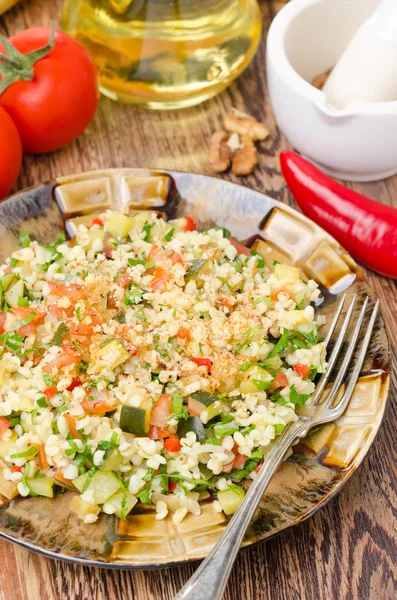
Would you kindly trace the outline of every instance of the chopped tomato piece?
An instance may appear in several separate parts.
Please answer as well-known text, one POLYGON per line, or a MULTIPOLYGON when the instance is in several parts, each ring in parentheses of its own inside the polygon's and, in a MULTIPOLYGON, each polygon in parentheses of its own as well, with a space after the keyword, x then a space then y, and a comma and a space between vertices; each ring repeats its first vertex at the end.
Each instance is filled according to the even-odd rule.
POLYGON ((118 307, 118 301, 116 297, 114 291, 113 293, 112 291, 108 293, 107 298, 107 306, 108 308, 117 309, 118 307))
POLYGON ((154 276, 149 285, 154 290, 160 290, 164 289, 168 281, 169 275, 169 271, 162 267, 149 268, 151 269, 146 270, 146 274, 154 276))
POLYGON ((72 416, 68 413, 64 412, 63 415, 64 416, 67 423, 70 434, 76 439, 81 439, 81 435, 79 431, 77 430, 75 421, 72 416))
POLYGON ((72 237, 69 241, 69 243, 70 247, 74 247, 76 244, 76 236, 72 237))
POLYGON ((161 428, 166 427, 168 418, 172 413, 172 398, 171 394, 162 394, 158 399, 154 405, 152 410, 151 417, 150 425, 161 428))
POLYGON ((190 415, 195 416, 200 416, 203 411, 205 410, 205 406, 197 401, 190 397, 188 401, 187 409, 190 415))
POLYGON ((0 438, 4 437, 3 436, 9 428, 10 426, 10 421, 4 417, 0 417, 0 438))
POLYGON ((81 405, 85 412, 89 414, 98 415, 102 415, 115 409, 115 405, 109 401, 103 400, 91 400, 87 398, 82 401, 81 405))
POLYGON ((306 365, 301 363, 298 363, 293 366, 294 371, 298 374, 298 376, 304 379, 311 373, 311 369, 306 365))
POLYGON ((50 465, 48 464, 47 457, 45 450, 45 446, 46 445, 42 444, 39 446, 38 459, 40 470, 44 470, 48 469, 50 465))
POLYGON ((14 465, 11 470, 12 473, 18 472, 20 473, 22 472, 22 468, 18 466, 14 465))
POLYGON ((193 219, 191 217, 187 216, 186 219, 185 231, 187 231, 188 232, 197 230, 197 225, 193 219))
POLYGON ((236 248, 239 254, 244 254, 242 255, 250 256, 250 249, 238 242, 233 238, 231 238, 233 237, 229 238, 229 242, 236 248))
POLYGON ((288 386, 289 385, 287 377, 284 373, 280 372, 278 372, 269 388, 269 391, 272 392, 277 389, 280 388, 284 388, 288 386))
POLYGON ((260 470, 263 464, 263 461, 261 461, 255 469, 255 472, 258 473, 259 473, 260 470))
POLYGON ((0 335, 4 333, 5 332, 4 325, 6 318, 6 314, 4 313, 0 313, 0 335))
POLYGON ((52 294, 61 297, 66 297, 72 300, 77 300, 81 298, 84 294, 85 290, 82 285, 74 284, 64 284, 52 282, 48 282, 52 294))
POLYGON ((176 335, 177 338, 180 339, 185 339, 189 341, 192 339, 191 336, 190 330, 185 327, 181 326, 178 331, 176 335))
POLYGON ((79 431, 77 430, 75 421, 73 417, 68 413, 64 411, 63 415, 67 423, 68 429, 69 429, 69 433, 73 436, 74 439, 82 439, 82 437, 79 431))
POLYGON ((19 319, 25 319, 31 315, 34 315, 31 323, 22 327, 18 330, 18 334, 25 337, 35 332, 38 326, 44 322, 45 313, 32 308, 26 307, 12 307, 11 310, 19 319))
POLYGON ((70 333, 73 335, 86 337, 94 335, 94 327, 102 324, 102 318, 95 313, 89 312, 86 316, 90 317, 91 323, 78 322, 74 321, 67 323, 70 329, 70 333))
POLYGON ((70 365, 75 364, 81 361, 81 355, 74 347, 70 342, 65 340, 61 345, 61 354, 51 361, 42 367, 42 370, 46 372, 51 373, 53 368, 55 367, 59 368, 70 365))
POLYGON ((242 469, 248 457, 246 455, 242 454, 237 454, 234 460, 233 464, 233 468, 238 469, 242 469))
POLYGON ((175 490, 177 486, 177 482, 170 482, 168 488, 169 493, 171 493, 175 490))
POLYGON ((77 377, 78 378, 73 379, 71 383, 66 389, 71 392, 77 387, 80 387, 82 384, 81 379, 77 377))
POLYGON ((65 316, 71 318, 74 314, 74 306, 72 305, 67 308, 64 308, 55 303, 50 303, 48 306, 48 312, 57 317, 63 319, 65 316))
POLYGON ((163 439, 169 436, 169 432, 158 427, 154 426, 150 426, 149 429, 148 434, 148 438, 156 440, 163 439))
POLYGON ((46 396, 48 400, 52 398, 53 396, 57 394, 57 388, 54 386, 50 386, 45 389, 43 393, 46 396))
POLYGON ((272 293, 270 297, 273 303, 276 303, 278 300, 278 295, 281 293, 283 293, 289 296, 289 292, 285 288, 281 288, 272 293))
POLYGON ((181 256, 176 252, 172 250, 167 251, 163 250, 157 245, 153 245, 149 253, 147 260, 150 261, 151 259, 155 262, 157 266, 165 266, 169 259, 173 265, 178 263, 183 265, 183 260, 181 256))
POLYGON ((179 439, 176 435, 172 434, 170 434, 168 438, 164 441, 164 447, 167 451, 172 452, 178 452, 181 448, 182 447, 179 439))
POLYGON ((232 470, 235 458, 235 455, 233 451, 227 450, 225 448, 224 452, 228 457, 229 460, 225 463, 224 464, 222 470, 224 472, 229 472, 232 470))
POLYGON ((190 360, 199 366, 204 366, 210 371, 212 365, 212 361, 208 358, 203 358, 200 357, 196 358, 190 358, 190 360))
POLYGON ((72 482, 73 481, 66 478, 65 477, 60 470, 57 470, 54 474, 54 476, 53 476, 55 484, 61 487, 68 489, 74 490, 76 489, 72 482))
POLYGON ((93 219, 92 224, 93 225, 97 224, 98 225, 101 227, 105 226, 104 225, 104 222, 99 218, 97 217, 93 219))
POLYGON ((115 280, 116 285, 121 286, 119 287, 126 288, 133 281, 133 277, 132 273, 127 272, 122 274, 115 280))

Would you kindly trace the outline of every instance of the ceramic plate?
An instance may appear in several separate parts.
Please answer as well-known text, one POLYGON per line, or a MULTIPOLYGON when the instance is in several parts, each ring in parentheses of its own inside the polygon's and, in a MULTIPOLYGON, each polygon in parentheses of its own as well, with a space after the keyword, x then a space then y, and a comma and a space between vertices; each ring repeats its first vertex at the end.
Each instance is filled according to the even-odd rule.
MULTIPOLYGON (((334 312, 339 293, 373 295, 355 262, 334 239, 302 215, 262 194, 228 182, 204 176, 172 172, 159 172, 130 169, 116 169, 68 176, 19 193, 0 205, 1 263, 18 245, 18 231, 28 231, 41 242, 50 243, 62 228, 71 236, 79 222, 91 223, 94 214, 111 207, 123 212, 151 208, 170 218, 180 215, 191 215, 203 229, 215 223, 228 228, 234 236, 262 254, 271 269, 275 260, 293 264, 300 268, 304 278, 313 278, 321 285, 324 301, 317 309, 329 317, 334 312)), ((125 522, 103 513, 94 525, 84 525, 68 508, 72 492, 68 492, 52 500, 44 498, 19 498, 10 502, 0 496, 0 536, 48 556, 91 565, 118 568, 146 568, 186 562, 202 558, 208 553, 228 523, 226 517, 213 511, 210 496, 202 499, 201 516, 188 515, 177 527, 170 518, 157 522, 152 511, 135 512, 125 522)), ((253 519, 243 544, 248 545, 268 538, 308 518, 338 492, 359 465, 370 448, 381 422, 385 407, 389 380, 389 348, 383 321, 379 316, 364 366, 349 407, 343 417, 304 439, 277 472, 253 519)))

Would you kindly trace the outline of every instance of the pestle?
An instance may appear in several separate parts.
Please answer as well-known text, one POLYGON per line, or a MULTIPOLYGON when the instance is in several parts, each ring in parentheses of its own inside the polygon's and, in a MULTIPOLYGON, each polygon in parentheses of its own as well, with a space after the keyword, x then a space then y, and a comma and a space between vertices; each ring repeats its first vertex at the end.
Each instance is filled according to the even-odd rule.
POLYGON ((378 7, 359 29, 347 47, 331 73, 323 88, 323 92, 326 94, 328 103, 341 110, 354 103, 397 101, 397 0, 382 0, 378 7))

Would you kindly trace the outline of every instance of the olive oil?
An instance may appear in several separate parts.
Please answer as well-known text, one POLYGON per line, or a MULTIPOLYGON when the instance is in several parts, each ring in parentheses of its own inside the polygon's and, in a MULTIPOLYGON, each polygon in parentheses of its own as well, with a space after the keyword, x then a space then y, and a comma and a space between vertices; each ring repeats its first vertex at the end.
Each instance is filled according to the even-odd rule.
POLYGON ((217 94, 229 85, 247 66, 255 54, 261 34, 261 22, 257 0, 67 0, 64 8, 62 24, 63 29, 80 41, 91 54, 98 68, 102 93, 114 99, 137 104, 151 109, 172 109, 195 105, 217 94))

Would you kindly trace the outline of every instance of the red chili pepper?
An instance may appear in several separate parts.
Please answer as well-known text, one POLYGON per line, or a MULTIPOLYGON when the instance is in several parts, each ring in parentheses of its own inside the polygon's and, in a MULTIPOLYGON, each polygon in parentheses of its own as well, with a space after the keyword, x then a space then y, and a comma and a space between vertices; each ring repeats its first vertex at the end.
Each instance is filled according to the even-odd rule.
POLYGON ((47 398, 48 399, 52 398, 56 393, 57 395, 57 389, 55 386, 51 386, 47 388, 46 388, 43 393, 47 398))
POLYGON ((77 387, 80 387, 82 384, 81 379, 77 377, 78 378, 73 379, 71 383, 66 389, 71 392, 77 387))
POLYGON ((211 369, 212 363, 210 359, 208 358, 203 358, 197 357, 199 358, 190 358, 190 360, 199 366, 204 366, 209 370, 211 369))
POLYGON ((197 230, 197 226, 194 220, 192 219, 188 216, 186 219, 185 231, 193 231, 197 230))
POLYGON ((181 448, 182 447, 179 439, 176 435, 172 434, 170 434, 168 438, 164 441, 164 447, 167 451, 172 452, 178 452, 181 448))
POLYGON ((293 152, 285 151, 280 154, 281 169, 288 186, 298 204, 304 213, 334 237, 355 258, 366 266, 383 275, 397 279, 397 209, 376 202, 334 181, 305 159, 293 152))

